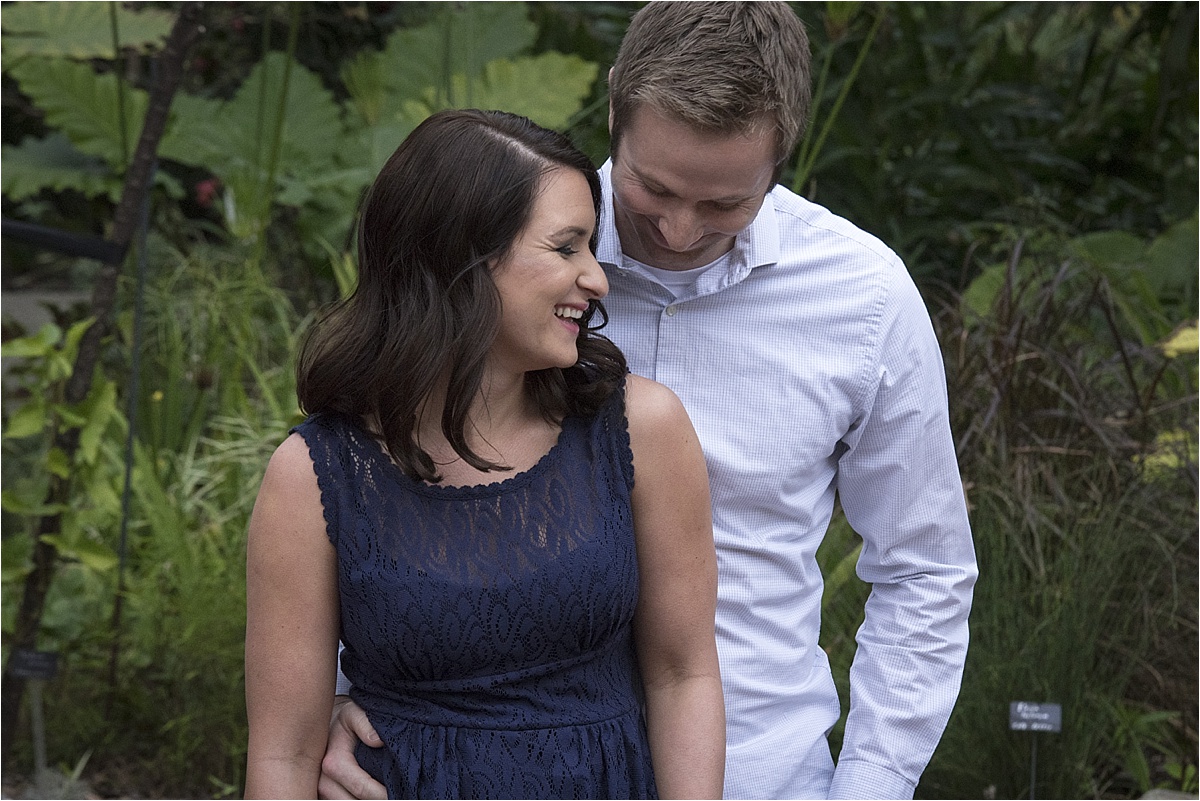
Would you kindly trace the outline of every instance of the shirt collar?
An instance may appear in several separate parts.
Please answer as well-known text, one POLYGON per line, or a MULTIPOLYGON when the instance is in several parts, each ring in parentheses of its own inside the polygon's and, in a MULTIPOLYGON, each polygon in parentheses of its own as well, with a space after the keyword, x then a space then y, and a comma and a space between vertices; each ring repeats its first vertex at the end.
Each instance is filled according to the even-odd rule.
MULTIPOLYGON (((733 258, 728 261, 728 272, 719 283, 727 285, 739 282, 754 268, 779 262, 780 256, 780 235, 773 196, 774 188, 765 198, 759 211, 751 225, 736 238, 732 253, 733 258)), ((602 205, 597 252, 597 260, 602 264, 620 269, 622 264, 622 252, 616 227, 611 182, 612 162, 609 158, 599 170, 602 187, 602 205)))

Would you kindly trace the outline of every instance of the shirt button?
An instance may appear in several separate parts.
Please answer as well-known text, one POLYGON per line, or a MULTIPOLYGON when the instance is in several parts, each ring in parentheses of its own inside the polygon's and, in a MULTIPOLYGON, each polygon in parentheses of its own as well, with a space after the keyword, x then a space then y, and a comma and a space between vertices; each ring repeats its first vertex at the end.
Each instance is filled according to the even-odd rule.
POLYGON ((677 306, 672 305, 665 308, 665 312, 668 317, 674 317, 678 310, 677 306))

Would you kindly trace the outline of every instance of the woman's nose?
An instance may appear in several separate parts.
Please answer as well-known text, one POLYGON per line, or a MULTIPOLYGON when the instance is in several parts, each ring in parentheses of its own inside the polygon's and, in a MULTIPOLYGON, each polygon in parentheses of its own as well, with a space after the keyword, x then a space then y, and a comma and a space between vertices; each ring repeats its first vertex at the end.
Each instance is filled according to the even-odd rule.
POLYGON ((603 269, 595 257, 589 251, 584 268, 580 275, 578 283, 592 298, 599 299, 607 295, 609 288, 607 277, 603 269))

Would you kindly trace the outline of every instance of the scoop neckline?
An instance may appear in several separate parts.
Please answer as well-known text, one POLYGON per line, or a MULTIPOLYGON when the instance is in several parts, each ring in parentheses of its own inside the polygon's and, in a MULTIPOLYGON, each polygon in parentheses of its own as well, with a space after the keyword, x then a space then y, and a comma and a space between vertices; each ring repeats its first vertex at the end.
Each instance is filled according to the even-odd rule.
POLYGON ((564 447, 564 435, 575 418, 568 415, 562 422, 556 440, 549 450, 527 469, 497 481, 477 484, 457 485, 433 484, 410 476, 395 463, 384 450, 381 442, 367 430, 358 426, 367 440, 375 459, 383 464, 397 480, 412 491, 434 496, 464 498, 504 494, 521 488, 547 471, 552 460, 556 460, 558 452, 564 447))

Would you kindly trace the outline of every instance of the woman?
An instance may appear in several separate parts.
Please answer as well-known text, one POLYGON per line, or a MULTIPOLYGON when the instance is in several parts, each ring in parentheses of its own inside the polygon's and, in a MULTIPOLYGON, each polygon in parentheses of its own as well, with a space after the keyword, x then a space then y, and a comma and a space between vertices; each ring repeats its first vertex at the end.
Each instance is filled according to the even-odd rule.
POLYGON ((318 324, 299 355, 298 394, 309 419, 285 439, 268 464, 249 529, 246 671, 249 744, 246 796, 315 797, 331 708, 339 636, 345 645, 341 665, 385 747, 358 749, 359 762, 396 797, 719 797, 724 763, 724 716, 714 637, 716 574, 706 473, 697 438, 677 398, 662 385, 627 374, 621 352, 589 328, 608 286, 593 253, 601 193, 595 168, 563 137, 510 114, 460 110, 437 113, 416 129, 385 165, 368 195, 359 222, 359 288, 318 324))

